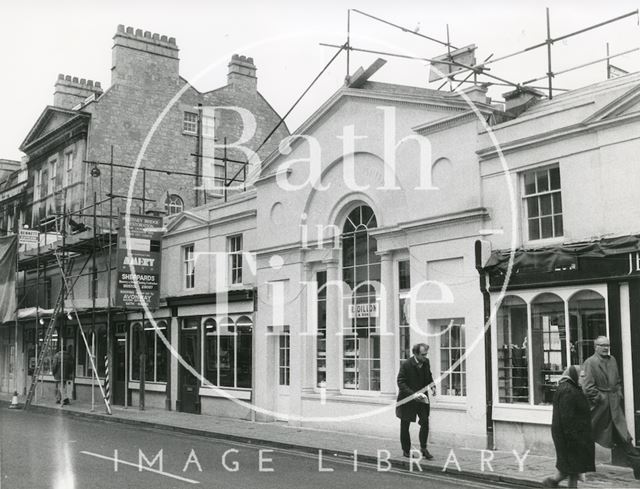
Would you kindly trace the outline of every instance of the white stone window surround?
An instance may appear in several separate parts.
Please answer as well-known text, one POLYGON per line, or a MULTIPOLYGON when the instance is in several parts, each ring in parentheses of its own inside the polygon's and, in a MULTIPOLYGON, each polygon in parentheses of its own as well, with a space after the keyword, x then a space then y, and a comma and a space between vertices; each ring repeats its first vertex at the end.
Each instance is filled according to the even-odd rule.
POLYGON ((522 235, 524 238, 524 243, 539 246, 557 243, 562 241, 564 234, 564 208, 562 205, 562 188, 560 166, 558 162, 550 165, 545 165, 525 170, 519 173, 520 185, 520 202, 522 221, 522 235), (552 236, 544 237, 541 235, 542 231, 542 222, 543 218, 547 218, 551 219, 552 231, 552 236), (547 180, 547 190, 542 190, 538 189, 538 184, 537 173, 543 173, 546 172, 547 180), (531 238, 529 226, 529 221, 533 219, 538 223, 537 229, 541 236, 531 238), (528 203, 528 199, 535 199, 537 211, 537 215, 532 218, 529 214, 528 203), (558 188, 551 189, 551 171, 557 169, 558 171, 558 188), (533 175, 535 191, 527 193, 526 184, 526 177, 533 175), (541 209, 542 205, 542 201, 545 197, 549 197, 550 213, 543 213, 541 209), (561 230, 557 232, 554 218, 559 218, 561 230), (560 210, 556 209, 559 204, 560 210))
POLYGON ((181 247, 182 263, 183 288, 186 290, 190 290, 195 288, 195 244, 188 244, 181 247))
POLYGON ((243 234, 237 234, 227 237, 227 245, 229 260, 228 267, 229 265, 229 285, 241 285, 243 282, 243 257, 242 253, 243 249, 243 234))
MULTIPOLYGON (((531 397, 528 404, 512 404, 499 402, 498 388, 497 327, 497 319, 498 301, 501 297, 499 292, 493 292, 491 296, 491 334, 493 409, 493 421, 521 422, 531 424, 551 425, 552 405, 533 405, 531 397)), ((523 300, 527 306, 528 337, 531 337, 531 303, 539 295, 547 292, 555 294, 563 300, 565 309, 565 317, 569 317, 569 299, 579 292, 585 290, 591 290, 600 294, 605 300, 606 323, 607 335, 610 334, 610 326, 607 287, 606 283, 551 287, 510 291, 505 292, 504 297, 515 296, 523 300)), ((533 368, 529 368, 529 385, 533 385, 533 368)), ((569 342, 569 331, 567 327, 567 337, 564 344, 569 342)))

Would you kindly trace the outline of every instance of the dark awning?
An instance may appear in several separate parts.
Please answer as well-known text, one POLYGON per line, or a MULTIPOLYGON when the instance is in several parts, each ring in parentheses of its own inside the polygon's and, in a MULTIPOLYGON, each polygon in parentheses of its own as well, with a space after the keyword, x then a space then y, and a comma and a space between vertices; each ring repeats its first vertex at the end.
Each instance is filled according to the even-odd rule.
MULTIPOLYGON (((532 249, 519 249, 514 252, 512 273, 541 272, 550 272, 577 269, 579 259, 604 258, 636 252, 640 252, 640 236, 633 235, 613 238, 607 238, 594 241, 568 244, 532 249)), ((484 268, 490 274, 506 273, 512 250, 495 250, 491 255, 484 268)))

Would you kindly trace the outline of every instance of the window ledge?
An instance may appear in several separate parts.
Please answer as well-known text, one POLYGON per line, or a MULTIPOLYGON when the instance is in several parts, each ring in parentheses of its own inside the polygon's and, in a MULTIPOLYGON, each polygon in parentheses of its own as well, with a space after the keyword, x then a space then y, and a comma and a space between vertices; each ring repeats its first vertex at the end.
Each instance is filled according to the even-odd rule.
MULTIPOLYGON (((344 392, 337 393, 328 393, 324 399, 330 401, 350 403, 375 404, 388 405, 396 402, 396 396, 394 395, 383 394, 375 392, 366 393, 362 393, 359 395, 350 394, 344 392)), ((310 400, 321 400, 323 398, 319 392, 314 392, 312 393, 303 393, 303 399, 310 400)))
POLYGON ((548 405, 535 406, 531 405, 519 405, 495 404, 493 410, 493 421, 519 422, 531 424, 551 425, 552 411, 552 406, 548 405))
MULTIPOLYGON (((166 383, 157 383, 145 382, 145 392, 166 392, 166 383)), ((136 390, 140 390, 140 382, 136 381, 130 381, 128 384, 128 388, 136 390)))
POLYGON ((199 395, 205 397, 227 398, 231 400, 235 399, 240 400, 251 400, 251 389, 230 388, 212 387, 200 387, 199 391, 199 395))
POLYGON ((446 410, 467 411, 467 398, 462 396, 446 396, 441 395, 431 398, 432 408, 435 410, 446 410))
POLYGON ((523 248, 536 248, 557 245, 564 243, 566 239, 565 235, 552 238, 548 238, 533 240, 527 239, 523 241, 523 248))
MULTIPOLYGON (((76 377, 74 383, 80 385, 92 385, 93 382, 96 386, 98 383, 96 380, 91 377, 76 377)), ((100 379, 100 383, 102 384, 104 383, 104 379, 100 379)))

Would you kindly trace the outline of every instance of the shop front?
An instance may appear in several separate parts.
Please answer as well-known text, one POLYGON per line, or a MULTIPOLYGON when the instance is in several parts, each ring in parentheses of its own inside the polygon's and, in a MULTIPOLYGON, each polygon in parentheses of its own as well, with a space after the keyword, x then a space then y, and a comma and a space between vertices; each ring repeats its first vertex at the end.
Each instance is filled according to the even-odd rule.
POLYGON ((492 418, 497 448, 523 448, 540 449, 551 444, 550 430, 553 396, 562 373, 568 365, 580 365, 594 353, 594 340, 601 335, 610 337, 612 355, 617 359, 623 381, 626 414, 630 432, 637 438, 640 423, 636 423, 636 413, 640 408, 640 376, 633 376, 639 366, 640 330, 636 326, 640 318, 640 239, 637 235, 532 250, 494 251, 481 272, 488 277, 491 309, 485 312, 491 317, 491 362, 487 369, 492 381, 492 418))
POLYGON ((254 319, 255 314, 254 293, 252 289, 243 288, 228 291, 223 300, 223 294, 205 294, 198 296, 174 297, 166 298, 173 315, 172 320, 177 330, 172 339, 178 356, 171 356, 171 377, 175 379, 175 409, 180 412, 221 415, 245 419, 251 418, 250 403, 252 399, 254 319))

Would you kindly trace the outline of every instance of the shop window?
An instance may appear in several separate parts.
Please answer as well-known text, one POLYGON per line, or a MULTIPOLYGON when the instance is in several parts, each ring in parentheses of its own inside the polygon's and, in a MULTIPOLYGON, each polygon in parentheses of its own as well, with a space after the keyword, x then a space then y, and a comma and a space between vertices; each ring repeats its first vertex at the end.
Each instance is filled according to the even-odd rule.
POLYGON ((326 330, 327 308, 327 296, 326 291, 327 271, 321 271, 316 274, 316 278, 318 290, 317 297, 317 325, 316 370, 316 385, 319 387, 326 387, 326 369, 327 365, 326 352, 326 330))
POLYGON ((194 245, 190 244, 182 247, 183 257, 183 268, 185 289, 191 289, 195 287, 195 262, 194 245))
POLYGON ((523 174, 523 196, 526 216, 528 240, 536 240, 563 236, 563 226, 560 171, 558 165, 551 167, 529 171, 523 174))
MULTIPOLYGON (((167 349, 163 341, 159 337, 150 321, 144 321, 144 329, 141 328, 142 323, 140 321, 132 323, 131 328, 132 347, 131 350, 131 380, 140 380, 140 355, 144 349, 145 355, 145 382, 167 382, 167 358, 168 354, 167 349)), ((167 337, 167 320, 156 320, 157 328, 167 337)))
POLYGON ((409 260, 398 261, 398 288, 399 292, 398 305, 398 315, 399 357, 401 361, 407 359, 411 356, 409 313, 410 278, 409 269, 410 264, 409 260))
POLYGON ((282 334, 278 336, 279 340, 278 370, 279 374, 279 385, 284 386, 290 386, 290 336, 288 330, 282 334))
POLYGON ((594 345, 594 340, 599 336, 606 336, 606 309, 604 297, 594 291, 584 290, 575 294, 569 301, 570 343, 571 364, 576 365, 580 365, 590 356, 595 352, 594 345))
POLYGON ((532 343, 531 347, 533 371, 534 404, 551 404, 560 378, 567 365, 566 332, 564 306, 564 301, 555 294, 543 293, 535 298, 531 304, 531 332, 532 343))
POLYGON ((497 313, 497 332, 496 336, 498 348, 497 356, 498 362, 498 392, 499 402, 506 403, 529 403, 528 356, 528 332, 527 309, 526 303, 522 299, 512 296, 507 296, 502 301, 497 313))
POLYGON ((441 387, 441 395, 458 396, 466 396, 467 392, 466 379, 466 362, 464 359, 466 348, 465 328, 463 319, 438 320, 435 325, 439 335, 440 345, 440 374, 442 377, 441 387))
POLYGON ((343 355, 342 364, 344 389, 370 391, 380 391, 380 339, 377 327, 377 294, 374 285, 380 281, 380 257, 376 254, 377 246, 375 238, 369 235, 369 230, 377 227, 376 217, 369 206, 360 206, 351 211, 346 220, 341 237, 342 251, 342 269, 343 279, 351 292, 345 299, 345 306, 348 310, 348 318, 343 333, 343 355))
POLYGON ((106 324, 96 324, 95 330, 90 327, 84 327, 84 332, 89 348, 85 345, 86 344, 78 327, 76 339, 77 349, 76 363, 77 361, 76 375, 83 377, 93 377, 93 369, 90 357, 92 350, 94 353, 94 362, 97 369, 98 377, 104 377, 105 373, 105 356, 107 353, 107 345, 106 324))
POLYGON ((252 350, 252 337, 253 321, 248 316, 242 316, 235 322, 228 317, 217 320, 207 318, 204 323, 205 329, 205 377, 212 384, 219 387, 244 388, 251 388, 252 350))

